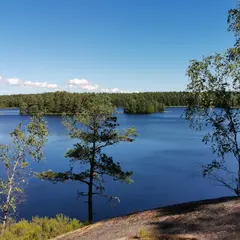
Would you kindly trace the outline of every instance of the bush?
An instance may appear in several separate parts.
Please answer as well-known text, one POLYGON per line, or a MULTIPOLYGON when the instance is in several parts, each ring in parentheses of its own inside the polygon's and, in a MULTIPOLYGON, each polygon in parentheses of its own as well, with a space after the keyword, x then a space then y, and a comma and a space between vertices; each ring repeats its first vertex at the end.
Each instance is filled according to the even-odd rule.
POLYGON ((14 224, 10 224, 4 232, 0 239, 3 240, 43 240, 50 239, 57 236, 77 229, 85 225, 85 224, 81 223, 76 219, 71 219, 65 216, 60 214, 53 218, 43 217, 45 218, 33 217, 32 221, 22 220, 14 224))
POLYGON ((150 235, 149 231, 145 230, 146 229, 142 229, 140 230, 138 236, 139 234, 140 239, 144 240, 148 240, 153 239, 151 237, 151 233, 150 235))

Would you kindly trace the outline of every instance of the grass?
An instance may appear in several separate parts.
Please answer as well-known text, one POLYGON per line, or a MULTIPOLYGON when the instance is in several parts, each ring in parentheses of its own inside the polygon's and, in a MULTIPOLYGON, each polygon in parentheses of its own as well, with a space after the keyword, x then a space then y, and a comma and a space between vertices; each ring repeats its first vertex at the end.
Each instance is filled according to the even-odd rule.
POLYGON ((151 239, 151 235, 150 235, 149 231, 145 230, 146 229, 142 229, 140 230, 138 236, 139 234, 140 239, 145 240, 150 240, 151 239))
POLYGON ((138 239, 145 240, 150 240, 155 239, 151 233, 147 230, 143 228, 144 229, 140 229, 140 230, 137 235, 137 236, 134 237, 129 239, 130 240, 138 239))
POLYGON ((76 219, 70 219, 70 218, 60 214, 53 218, 43 217, 45 218, 33 217, 32 221, 22 220, 16 223, 10 224, 4 232, 0 238, 2 240, 45 240, 53 238, 57 236, 77 229, 87 224, 81 223, 76 219))

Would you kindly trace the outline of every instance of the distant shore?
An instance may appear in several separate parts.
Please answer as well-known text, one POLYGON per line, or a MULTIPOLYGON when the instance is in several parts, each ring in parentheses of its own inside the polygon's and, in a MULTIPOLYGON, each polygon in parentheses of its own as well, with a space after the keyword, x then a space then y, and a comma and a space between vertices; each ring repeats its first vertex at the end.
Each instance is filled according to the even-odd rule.
POLYGON ((165 108, 186 108, 188 106, 165 106, 165 108))

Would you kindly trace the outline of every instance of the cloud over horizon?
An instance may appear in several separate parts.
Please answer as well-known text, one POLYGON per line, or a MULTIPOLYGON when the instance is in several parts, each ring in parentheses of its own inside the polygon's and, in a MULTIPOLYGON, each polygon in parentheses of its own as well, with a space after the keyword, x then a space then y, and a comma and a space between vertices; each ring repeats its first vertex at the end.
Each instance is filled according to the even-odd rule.
POLYGON ((3 79, 0 75, 0 83, 2 83, 6 85, 11 85, 21 87, 38 88, 55 89, 59 88, 58 87, 58 85, 53 83, 44 82, 32 81, 24 81, 18 78, 11 78, 3 79))
MULTIPOLYGON (((104 92, 113 93, 128 92, 130 91, 125 91, 118 88, 103 88, 98 85, 93 83, 86 79, 81 79, 77 78, 73 79, 67 81, 67 85, 63 86, 58 86, 58 84, 54 83, 49 83, 45 81, 44 82, 36 81, 24 81, 21 79, 16 77, 14 78, 8 78, 4 79, 4 78, 0 76, 0 85, 9 86, 22 87, 20 88, 32 89, 35 91, 33 92, 38 92, 37 88, 38 89, 42 88, 41 93, 43 89, 55 91, 70 91, 70 92, 74 91, 79 92, 77 91, 88 92, 104 92)), ((0 93, 1 95, 1 90, 0 93)))
POLYGON ((95 90, 99 90, 99 86, 96 84, 91 84, 88 80, 84 79, 79 79, 75 78, 77 79, 72 79, 68 81, 68 87, 73 88, 80 88, 84 90, 91 90, 89 91, 95 90))
POLYGON ((106 92, 113 93, 122 92, 126 92, 128 91, 121 90, 118 88, 102 88, 98 85, 97 84, 93 84, 89 81, 85 79, 81 79, 75 78, 77 79, 72 79, 68 81, 68 87, 70 88, 81 89, 90 91, 101 92, 106 92))

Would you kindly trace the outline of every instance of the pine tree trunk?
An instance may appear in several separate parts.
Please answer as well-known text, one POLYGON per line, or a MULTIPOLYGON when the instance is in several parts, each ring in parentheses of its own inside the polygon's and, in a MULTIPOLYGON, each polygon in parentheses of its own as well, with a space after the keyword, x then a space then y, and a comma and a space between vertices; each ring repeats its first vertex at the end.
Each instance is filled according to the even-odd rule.
POLYGON ((93 167, 91 163, 90 174, 89 188, 88 195, 88 222, 91 223, 93 222, 93 203, 92 199, 93 193, 92 188, 93 190, 93 167))
MULTIPOLYGON (((94 172, 96 149, 96 143, 94 138, 92 149, 92 159, 90 161, 90 172, 89 183, 88 200, 88 222, 91 224, 93 221, 93 188, 94 172)), ((94 132, 93 130, 94 136, 96 136, 97 132, 97 130, 94 123, 94 132)))
POLYGON ((238 180, 237 193, 238 197, 240 194, 240 161, 238 161, 238 180))

